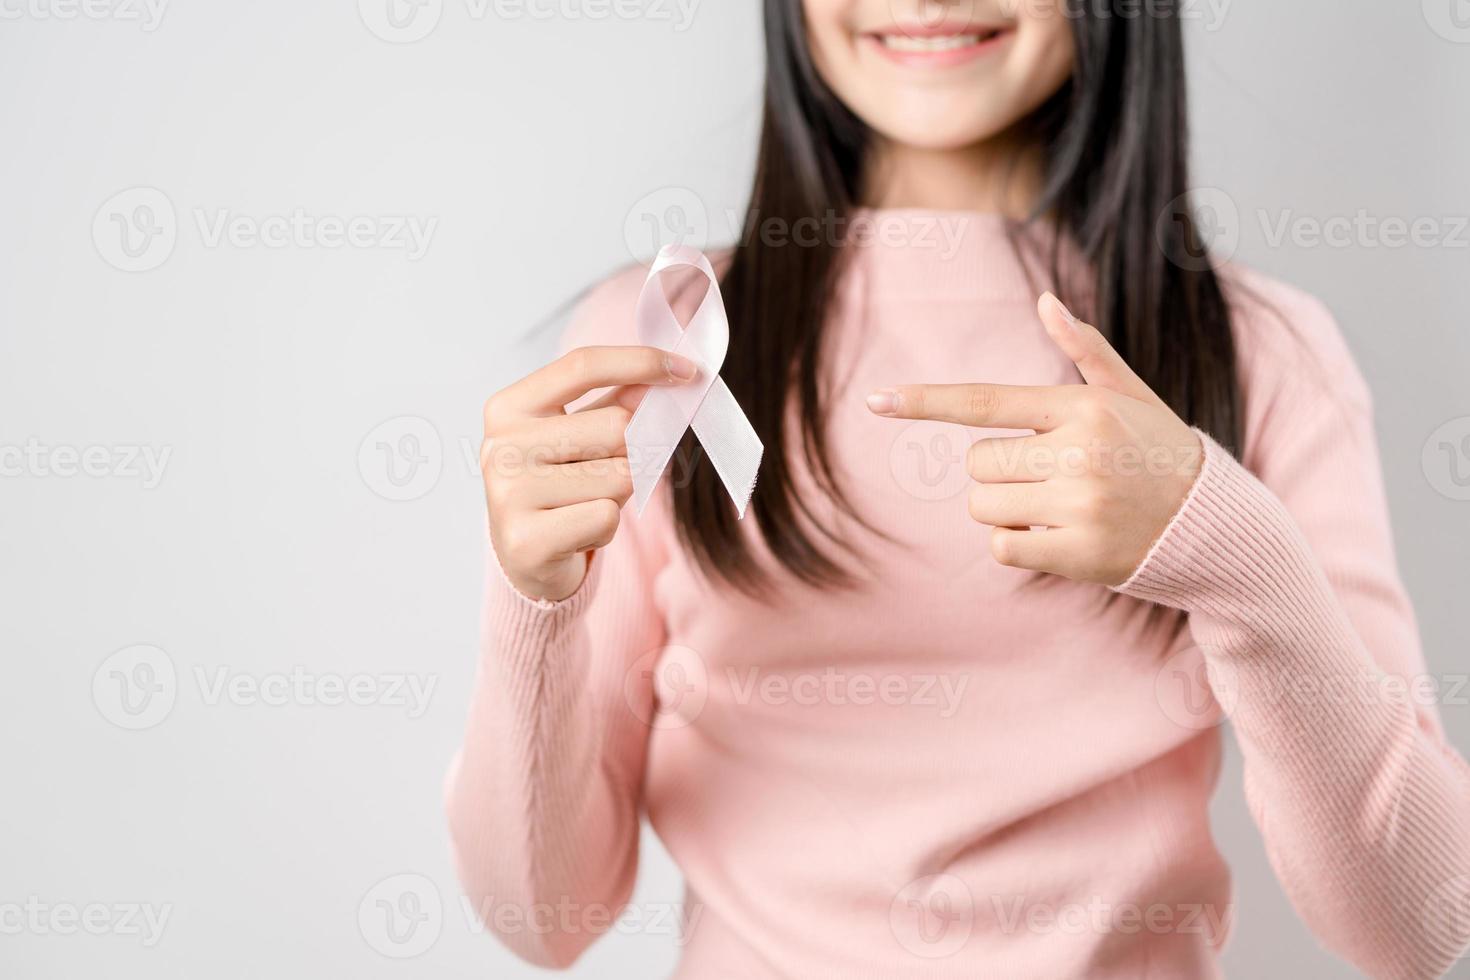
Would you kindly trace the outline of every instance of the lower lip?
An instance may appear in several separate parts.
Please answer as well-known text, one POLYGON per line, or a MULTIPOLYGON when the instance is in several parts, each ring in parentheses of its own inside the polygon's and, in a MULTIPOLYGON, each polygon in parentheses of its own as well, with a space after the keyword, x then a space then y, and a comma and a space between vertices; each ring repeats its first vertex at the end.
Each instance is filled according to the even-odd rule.
POLYGON ((911 67, 929 67, 940 68, 966 64, 993 52, 1013 36, 1013 30, 1006 29, 969 46, 933 51, 907 51, 890 48, 874 35, 864 36, 863 41, 872 46, 883 56, 894 63, 911 67))

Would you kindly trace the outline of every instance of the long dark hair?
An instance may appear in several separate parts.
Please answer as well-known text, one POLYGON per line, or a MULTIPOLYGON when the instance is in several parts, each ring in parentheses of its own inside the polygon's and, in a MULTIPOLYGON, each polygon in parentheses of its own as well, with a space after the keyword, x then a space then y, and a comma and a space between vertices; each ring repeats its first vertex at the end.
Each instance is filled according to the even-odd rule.
MULTIPOLYGON (((1229 314, 1219 279, 1202 256, 1200 235, 1189 215, 1174 204, 1188 188, 1185 85, 1181 26, 1173 5, 1155 4, 1146 15, 1123 16, 1097 3, 1072 2, 1065 8, 1074 25, 1075 67, 1070 81, 1025 123, 1044 149, 1045 181, 1032 215, 1049 221, 1080 250, 1091 280, 1083 308, 1137 372, 1179 415, 1233 449, 1239 446, 1241 411, 1229 314)), ((795 484, 797 438, 809 472, 842 512, 864 526, 836 484, 826 447, 820 364, 823 325, 843 263, 842 242, 830 239, 796 247, 770 247, 754 234, 737 243, 721 285, 730 320, 732 338, 722 374, 767 448, 750 511, 774 560, 810 584, 844 584, 851 577, 834 553, 853 549, 813 515, 795 484), (799 436, 786 427, 794 398, 799 436)), ((800 0, 765 0, 767 60, 763 124, 750 210, 761 222, 842 218, 859 206, 869 131, 819 78, 808 51, 800 0)), ((674 485, 674 513, 680 537, 703 570, 749 592, 768 585, 714 471, 688 435, 680 450, 686 478, 674 485)), ((1053 264, 1054 288, 1072 302, 1053 264)))

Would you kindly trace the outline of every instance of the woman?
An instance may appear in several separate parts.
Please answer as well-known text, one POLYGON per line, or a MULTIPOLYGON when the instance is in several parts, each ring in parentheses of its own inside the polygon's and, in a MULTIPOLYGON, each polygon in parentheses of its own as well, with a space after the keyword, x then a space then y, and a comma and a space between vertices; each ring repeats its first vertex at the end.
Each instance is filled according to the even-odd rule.
POLYGON ((460 874, 482 915, 522 957, 547 966, 572 963, 627 900, 637 871, 639 816, 645 811, 688 881, 680 977, 1213 977, 1230 922, 1230 876, 1211 840, 1206 807, 1219 770, 1221 710, 1228 710, 1245 760, 1246 792, 1277 872, 1304 919, 1324 943, 1374 977, 1422 977, 1445 971, 1470 937, 1470 770, 1445 742, 1431 702, 1404 681, 1424 674, 1412 612, 1395 570, 1366 388, 1328 314, 1316 300, 1259 276, 1202 262, 1199 232, 1173 202, 1188 189, 1180 22, 1169 6, 883 0, 766 0, 768 67, 764 128, 747 235, 720 264, 732 340, 721 374, 767 447, 750 521, 739 521, 709 463, 690 441, 644 516, 619 515, 632 490, 623 432, 647 386, 683 384, 696 365, 638 344, 631 316, 643 272, 618 275, 583 302, 568 355, 497 393, 487 403, 484 463, 491 544, 484 652, 465 741, 446 790, 460 874), (802 218, 824 234, 785 237, 802 218))

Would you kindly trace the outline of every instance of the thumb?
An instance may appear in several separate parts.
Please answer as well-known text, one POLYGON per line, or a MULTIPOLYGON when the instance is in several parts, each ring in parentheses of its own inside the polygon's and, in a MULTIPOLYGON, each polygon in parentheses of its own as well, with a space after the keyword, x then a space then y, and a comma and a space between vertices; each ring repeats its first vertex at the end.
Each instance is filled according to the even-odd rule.
POLYGON ((1088 384, 1113 390, 1139 400, 1154 402, 1160 401, 1153 391, 1134 371, 1096 328, 1077 319, 1054 294, 1046 291, 1038 301, 1038 313, 1051 338, 1074 363, 1088 384))

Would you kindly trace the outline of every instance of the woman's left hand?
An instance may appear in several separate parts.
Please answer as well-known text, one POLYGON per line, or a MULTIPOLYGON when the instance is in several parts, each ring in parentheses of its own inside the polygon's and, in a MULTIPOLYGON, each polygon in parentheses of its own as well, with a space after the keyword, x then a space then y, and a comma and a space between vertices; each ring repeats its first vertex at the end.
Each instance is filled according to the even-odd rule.
POLYGON ((1201 467, 1202 445, 1198 435, 1137 376, 1097 329, 1078 320, 1049 292, 1038 303, 1038 312, 1050 336, 1076 365, 1087 384, 1047 387, 982 384, 914 385, 881 389, 868 397, 868 407, 877 414, 896 418, 937 420, 978 427, 1032 429, 1036 434, 977 440, 969 450, 966 469, 975 483, 969 491, 969 513, 975 521, 994 526, 990 549, 1000 564, 1115 586, 1129 579, 1180 507, 1201 467))

